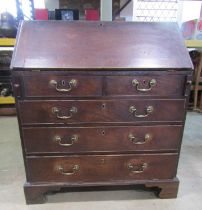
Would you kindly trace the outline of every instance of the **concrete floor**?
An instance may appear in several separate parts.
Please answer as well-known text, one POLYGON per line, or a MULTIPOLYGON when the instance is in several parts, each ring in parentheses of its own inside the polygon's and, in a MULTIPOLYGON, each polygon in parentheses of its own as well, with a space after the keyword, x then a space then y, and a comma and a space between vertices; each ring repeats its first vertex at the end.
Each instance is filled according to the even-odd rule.
POLYGON ((54 195, 49 195, 48 198, 47 203, 40 205, 31 205, 27 206, 25 203, 23 189, 23 185, 25 181, 24 169, 21 151, 17 122, 16 117, 1 117, 0 120, 0 210, 23 210, 27 209, 32 210, 72 210, 76 209, 79 210, 92 210, 97 209, 114 210, 144 210, 148 209, 151 210, 202 210, 202 115, 195 113, 188 113, 182 147, 178 171, 178 177, 181 182, 177 199, 172 199, 162 200, 155 197, 153 192, 140 190, 99 191, 58 193, 54 195))

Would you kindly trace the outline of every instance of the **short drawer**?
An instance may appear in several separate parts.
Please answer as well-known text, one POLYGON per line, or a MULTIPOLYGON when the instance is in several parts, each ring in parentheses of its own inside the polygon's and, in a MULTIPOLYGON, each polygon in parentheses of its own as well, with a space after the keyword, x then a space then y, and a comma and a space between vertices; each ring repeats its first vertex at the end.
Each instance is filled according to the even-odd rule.
POLYGON ((147 100, 141 99, 143 100, 90 100, 92 101, 84 100, 48 101, 19 101, 20 113, 22 124, 55 124, 90 123, 104 123, 137 122, 163 122, 161 121, 167 122, 174 121, 181 122, 184 120, 185 108, 185 100, 181 99, 175 100, 147 100))
POLYGON ((22 129, 25 148, 26 154, 43 153, 55 153, 59 152, 70 153, 81 153, 90 152, 94 153, 99 152, 111 152, 144 151, 158 151, 173 150, 177 151, 181 140, 181 134, 182 126, 162 126, 149 126, 105 127, 80 127, 76 128, 72 127, 54 128, 55 127, 47 128, 34 128, 26 127, 22 129))
POLYGON ((27 97, 71 97, 76 96, 74 97, 83 96, 98 96, 102 95, 102 77, 88 76, 61 76, 52 74, 48 75, 30 76, 23 76, 25 95, 27 97))
POLYGON ((106 94, 109 95, 125 95, 154 96, 182 96, 184 91, 185 80, 185 76, 183 75, 164 75, 160 76, 154 75, 150 75, 152 76, 110 76, 106 77, 106 94))
POLYGON ((77 156, 43 157, 27 157, 26 161, 27 163, 28 182, 47 182, 51 181, 58 182, 96 182, 100 181, 131 180, 156 179, 169 179, 174 178, 176 174, 177 162, 178 154, 161 154, 157 155, 90 155, 77 156))

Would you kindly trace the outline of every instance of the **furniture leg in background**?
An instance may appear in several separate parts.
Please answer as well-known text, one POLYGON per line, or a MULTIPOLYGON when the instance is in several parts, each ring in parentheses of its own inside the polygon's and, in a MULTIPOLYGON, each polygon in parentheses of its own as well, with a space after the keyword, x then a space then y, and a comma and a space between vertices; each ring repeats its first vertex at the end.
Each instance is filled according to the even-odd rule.
POLYGON ((195 75, 195 79, 194 94, 194 106, 193 110, 202 111, 202 103, 201 105, 202 100, 200 97, 200 102, 198 107, 197 109, 198 98, 200 87, 200 82, 202 82, 202 78, 201 74, 202 70, 202 52, 200 52, 200 58, 199 63, 196 67, 195 75))

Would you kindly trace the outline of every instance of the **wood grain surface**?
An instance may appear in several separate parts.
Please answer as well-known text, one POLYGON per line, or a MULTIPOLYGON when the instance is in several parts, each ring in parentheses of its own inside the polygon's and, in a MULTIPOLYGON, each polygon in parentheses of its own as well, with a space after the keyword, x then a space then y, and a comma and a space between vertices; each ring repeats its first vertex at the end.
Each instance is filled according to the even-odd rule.
POLYGON ((178 151, 179 147, 182 126, 166 126, 158 125, 156 126, 134 126, 104 127, 64 127, 60 128, 54 127, 49 128, 43 127, 36 128, 32 127, 28 127, 23 128, 23 136, 26 154, 38 154, 40 155, 46 153, 55 154, 60 153, 70 153, 72 154, 106 152, 116 153, 123 152, 137 152, 135 151, 143 152, 147 151, 154 152, 160 152, 171 150, 178 151), (71 138, 76 135, 78 136, 78 140, 72 143, 71 138), (60 142, 55 139, 56 136, 58 136, 62 139, 60 142), (149 139, 145 140, 147 134, 151 137, 149 139), (73 145, 66 146, 63 144, 71 144, 73 145), (131 134, 134 138, 132 140, 130 137, 131 134))
POLYGON ((176 175, 177 155, 175 154, 148 155, 147 155, 108 155, 78 156, 79 155, 74 156, 50 157, 28 157, 27 160, 29 170, 28 181, 33 182, 53 181, 60 182, 66 181, 67 182, 92 182, 96 181, 117 180, 130 180, 153 179, 167 179, 172 178, 176 175), (146 163, 147 165, 142 173, 135 173, 128 169, 128 163, 138 167, 136 170, 140 170, 142 164, 146 163), (71 173, 74 165, 78 165, 79 167, 78 171, 71 175, 65 175, 61 173, 58 169, 60 165, 63 169, 63 171, 71 173))
POLYGON ((193 67, 187 50, 178 28, 177 23, 148 23, 126 22, 101 22, 91 21, 87 22, 83 21, 74 22, 62 21, 24 21, 18 31, 17 42, 11 66, 13 68, 29 68, 52 69, 56 68, 61 69, 87 69, 116 69, 120 68, 125 69, 133 69, 138 68, 145 69, 147 68, 153 70, 154 68, 161 69, 167 69, 171 68, 178 69, 189 69, 193 67))
POLYGON ((48 100, 50 101, 44 100, 43 101, 39 100, 19 101, 20 112, 20 116, 22 124, 26 125, 37 124, 69 124, 92 123, 90 124, 99 123, 116 123, 120 122, 124 123, 129 122, 164 122, 183 122, 184 118, 185 108, 185 100, 181 99, 175 100, 151 100, 153 99, 146 100, 142 99, 138 100, 126 100, 122 99, 120 100, 62 100, 58 101, 48 100), (129 110, 132 105, 138 110, 132 114, 129 110), (153 112, 148 114, 147 108, 153 106, 153 112), (57 107, 59 111, 58 114, 53 112, 53 107, 57 107), (71 113, 70 111, 73 107, 77 109, 77 113, 71 113), (57 117, 67 116, 71 116, 69 119, 60 119, 57 117), (137 117, 140 115, 149 115, 144 117, 137 117))

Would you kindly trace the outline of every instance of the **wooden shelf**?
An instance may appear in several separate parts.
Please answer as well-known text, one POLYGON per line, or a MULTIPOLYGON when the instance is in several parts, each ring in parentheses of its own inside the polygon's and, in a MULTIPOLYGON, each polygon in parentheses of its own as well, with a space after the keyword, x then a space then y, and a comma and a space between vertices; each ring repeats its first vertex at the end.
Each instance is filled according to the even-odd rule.
POLYGON ((0 116, 12 116, 16 115, 16 108, 14 107, 6 107, 4 108, 0 108, 0 116))
MULTIPOLYGON (((15 45, 16 39, 10 38, 0 38, 0 47, 13 47, 15 45)), ((5 104, 15 104, 15 100, 14 97, 8 96, 10 97, 0 97, 0 105, 5 104)))
MULTIPOLYGON (((185 40, 185 43, 187 47, 192 48, 192 47, 195 48, 202 48, 202 40, 185 40)), ((16 41, 16 39, 10 38, 0 38, 0 46, 14 46, 16 41)))
POLYGON ((0 104, 15 104, 15 100, 14 97, 10 96, 6 97, 0 97, 0 104))
POLYGON ((16 41, 16 39, 10 38, 0 38, 0 46, 14 46, 16 41))
POLYGON ((202 40, 185 40, 185 43, 186 47, 191 48, 202 48, 202 40))
MULTIPOLYGON (((185 40, 185 43, 187 47, 192 48, 202 48, 202 40, 185 40)), ((14 46, 16 41, 16 39, 10 38, 0 38, 0 46, 14 46)))

